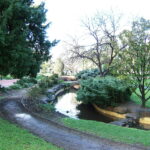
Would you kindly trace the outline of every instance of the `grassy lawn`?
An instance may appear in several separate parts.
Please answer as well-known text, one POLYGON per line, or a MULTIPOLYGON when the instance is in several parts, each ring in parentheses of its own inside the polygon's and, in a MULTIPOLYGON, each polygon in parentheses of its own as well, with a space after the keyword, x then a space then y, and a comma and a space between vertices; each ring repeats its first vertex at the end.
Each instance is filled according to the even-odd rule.
POLYGON ((100 136, 106 138, 111 139, 115 141, 119 141, 120 142, 133 144, 138 143, 145 146, 150 146, 150 131, 139 130, 137 129, 131 128, 127 128, 113 125, 100 122, 85 120, 79 120, 67 118, 61 120, 63 121, 63 122, 66 126, 79 130, 94 134, 98 136, 100 136))
POLYGON ((14 126, 16 125, 11 124, 8 122, 0 118, 0 150, 60 150, 60 149, 53 145, 48 143, 41 139, 33 135, 27 131, 18 127, 14 126))

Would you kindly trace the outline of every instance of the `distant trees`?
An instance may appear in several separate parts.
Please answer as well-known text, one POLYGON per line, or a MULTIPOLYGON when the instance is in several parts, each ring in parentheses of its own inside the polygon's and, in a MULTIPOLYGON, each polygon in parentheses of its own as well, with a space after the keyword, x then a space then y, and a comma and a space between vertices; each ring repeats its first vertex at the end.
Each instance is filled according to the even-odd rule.
POLYGON ((110 69, 112 66, 112 64, 118 53, 118 52, 126 47, 126 43, 124 46, 120 41, 119 36, 119 17, 111 15, 104 15, 99 14, 92 18, 87 18, 86 21, 83 21, 83 25, 85 28, 87 32, 87 36, 88 35, 85 39, 90 41, 90 43, 86 45, 86 44, 83 45, 78 42, 78 40, 74 39, 72 39, 72 43, 69 43, 70 47, 70 50, 72 54, 72 59, 86 59, 93 63, 95 65, 96 65, 100 72, 100 75, 103 76, 107 75, 109 73, 110 69))
POLYGON ((64 64, 62 60, 60 59, 62 58, 58 58, 58 60, 57 58, 54 64, 53 69, 54 73, 59 75, 63 75, 64 71, 64 64))
POLYGON ((137 88, 140 90, 138 91, 136 90, 134 91, 136 95, 140 98, 142 102, 142 106, 145 107, 145 103, 149 100, 150 100, 150 56, 150 20, 147 20, 143 18, 141 18, 138 20, 133 22, 132 25, 132 29, 131 31, 127 30, 122 33, 122 41, 128 45, 123 53, 121 53, 120 58, 120 62, 118 59, 118 64, 120 63, 121 65, 119 69, 120 72, 118 72, 127 76, 131 79, 135 86, 135 88, 137 88))
POLYGON ((43 75, 48 76, 52 75, 53 71, 53 67, 54 63, 51 58, 50 60, 49 58, 49 60, 44 62, 41 64, 41 68, 39 74, 43 75))
POLYGON ((10 74, 16 77, 21 77, 25 75, 36 76, 36 75, 40 68, 40 64, 44 61, 49 59, 50 57, 50 48, 56 45, 57 41, 50 42, 50 41, 46 39, 46 29, 48 28, 49 24, 46 23, 46 11, 44 7, 44 3, 43 3, 38 6, 34 6, 33 4, 33 0, 1 0, 0 3, 0 73, 1 75, 5 75, 10 74))

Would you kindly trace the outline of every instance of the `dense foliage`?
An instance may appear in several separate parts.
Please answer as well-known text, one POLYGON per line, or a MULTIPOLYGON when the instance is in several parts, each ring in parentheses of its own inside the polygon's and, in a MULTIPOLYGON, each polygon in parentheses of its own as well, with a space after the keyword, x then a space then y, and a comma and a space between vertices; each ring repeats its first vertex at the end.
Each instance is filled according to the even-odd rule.
POLYGON ((46 89, 49 88, 50 88, 55 85, 61 82, 60 81, 58 78, 58 75, 56 74, 54 74, 50 76, 42 76, 42 78, 38 81, 37 85, 36 85, 30 89, 29 90, 27 96, 28 104, 30 108, 31 109, 35 111, 53 111, 54 109, 54 108, 53 104, 49 103, 51 104, 45 104, 41 103, 41 99, 46 93, 46 89))
POLYGON ((129 100, 131 95, 131 92, 128 85, 125 82, 114 77, 106 76, 108 77, 103 77, 91 78, 86 80, 82 80, 80 86, 81 84, 81 88, 78 90, 77 94, 77 98, 78 100, 83 102, 84 103, 94 103, 99 105, 103 107, 110 106, 114 106, 118 104, 129 100))
POLYGON ((28 77, 24 77, 19 80, 13 85, 8 88, 9 89, 16 89, 27 88, 32 86, 37 83, 37 80, 34 78, 28 77))
POLYGON ((101 72, 97 69, 86 69, 88 70, 83 70, 76 74, 76 78, 79 79, 88 79, 90 77, 95 77, 99 75, 100 73, 101 72))
POLYGON ((45 88, 49 88, 53 86, 54 86, 54 85, 59 83, 58 76, 57 74, 54 74, 50 76, 46 76, 41 79, 38 83, 39 87, 45 89, 45 88))
POLYGON ((40 64, 44 61, 51 57, 50 56, 50 48, 54 46, 57 42, 57 41, 50 42, 50 41, 46 39, 46 29, 48 28, 49 24, 46 23, 46 11, 44 7, 44 3, 40 4, 39 6, 35 6, 32 0, 1 0, 0 3, 0 74, 3 75, 11 74, 12 75, 19 78, 25 75, 29 75, 35 77, 40 68, 40 64))

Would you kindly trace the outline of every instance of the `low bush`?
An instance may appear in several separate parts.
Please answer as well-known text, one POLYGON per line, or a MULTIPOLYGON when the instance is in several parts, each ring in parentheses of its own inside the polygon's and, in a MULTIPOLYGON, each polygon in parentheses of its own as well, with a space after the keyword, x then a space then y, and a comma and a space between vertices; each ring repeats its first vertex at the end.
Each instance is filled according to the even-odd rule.
POLYGON ((30 87, 38 82, 37 81, 35 78, 27 77, 23 77, 23 78, 17 81, 16 84, 18 84, 22 86, 24 88, 30 87))
POLYGON ((5 75, 7 76, 1 76, 1 79, 9 80, 14 78, 10 75, 5 75))
POLYGON ((102 107, 113 106, 119 105, 118 104, 129 100, 131 95, 131 92, 128 84, 127 84, 123 81, 116 78, 115 77, 107 76, 108 77, 103 77, 91 78, 87 80, 82 80, 80 86, 82 87, 78 90, 77 95, 77 99, 82 102, 87 104, 88 103, 94 103, 102 107))
POLYGON ((41 88, 37 86, 33 87, 32 88, 28 90, 28 97, 31 99, 35 99, 39 97, 43 92, 42 88, 41 88))
POLYGON ((15 83, 16 84, 9 86, 11 87, 6 88, 9 90, 10 89, 22 89, 23 87, 19 84, 15 83))
POLYGON ((55 110, 53 104, 50 103, 46 104, 41 103, 41 97, 45 92, 46 91, 38 86, 36 86, 32 87, 28 92, 28 96, 27 94, 26 100, 29 102, 27 102, 30 109, 32 109, 32 111, 37 111, 35 112, 41 111, 46 112, 50 112, 55 110))
POLYGON ((23 99, 27 101, 28 107, 29 108, 33 111, 40 111, 41 109, 39 106, 41 103, 39 98, 42 94, 43 93, 42 89, 37 86, 36 86, 32 87, 32 88, 28 90, 27 97, 23 99))
POLYGON ((38 82, 37 81, 35 78, 28 77, 24 77, 19 80, 13 85, 8 88, 9 89, 18 89, 31 87, 38 82))
POLYGON ((28 103, 32 109, 34 109, 36 111, 51 111, 53 110, 53 106, 50 104, 41 104, 41 99, 40 101, 41 96, 47 94, 45 93, 47 88, 50 88, 56 84, 57 84, 61 81, 58 80, 58 75, 56 74, 53 75, 48 77, 49 76, 42 76, 42 77, 38 82, 38 84, 33 87, 30 89, 29 89, 27 97, 28 103))
POLYGON ((59 75, 55 74, 53 75, 48 77, 48 76, 43 77, 38 83, 39 87, 44 88, 42 89, 48 88, 54 86, 54 85, 59 83, 58 76, 59 75))
POLYGON ((0 85, 0 92, 6 92, 6 88, 0 85))
POLYGON ((43 79, 44 78, 46 77, 43 75, 37 75, 36 80, 39 81, 43 79))
POLYGON ((80 72, 76 74, 76 78, 79 79, 84 79, 84 80, 89 78, 90 77, 95 77, 99 75, 100 73, 98 69, 89 69, 81 71, 80 72))
POLYGON ((55 110, 55 108, 53 104, 39 104, 39 108, 40 107, 42 111, 47 112, 51 112, 55 110))

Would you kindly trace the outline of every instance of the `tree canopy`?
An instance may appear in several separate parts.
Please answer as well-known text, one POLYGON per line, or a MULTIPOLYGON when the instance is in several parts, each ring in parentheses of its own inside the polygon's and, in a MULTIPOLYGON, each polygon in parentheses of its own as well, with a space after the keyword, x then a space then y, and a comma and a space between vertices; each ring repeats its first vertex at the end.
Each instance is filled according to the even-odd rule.
POLYGON ((118 54, 119 51, 123 50, 126 46, 126 44, 124 45, 120 42, 119 33, 119 25, 120 17, 118 16, 114 16, 114 14, 108 15, 110 14, 102 14, 98 13, 98 14, 91 18, 86 18, 85 22, 84 20, 83 23, 84 28, 85 26, 86 32, 86 38, 91 40, 91 42, 87 44, 80 44, 78 40, 72 38, 72 42, 67 44, 70 46, 70 51, 72 54, 71 58, 76 60, 79 59, 85 59, 89 61, 95 65, 99 69, 101 77, 106 75, 110 73, 110 69, 114 60, 118 54))
POLYGON ((140 98, 142 102, 142 106, 145 106, 145 104, 150 98, 149 91, 150 93, 150 20, 147 20, 143 18, 139 18, 141 19, 137 20, 132 23, 132 30, 127 30, 122 33, 122 38, 123 42, 128 44, 125 51, 124 50, 120 56, 120 62, 117 63, 122 65, 120 66, 119 70, 119 74, 123 74, 122 73, 130 78, 134 84, 132 85, 135 85, 135 88, 139 88, 139 92, 135 90, 135 94, 140 98))
POLYGON ((0 3, 0 59, 0 73, 1 75, 5 75, 10 74, 16 77, 21 77, 25 75, 33 76, 37 76, 36 75, 40 68, 40 64, 44 61, 49 59, 51 57, 50 54, 50 48, 51 48, 56 45, 58 41, 55 40, 51 42, 47 39, 46 34, 46 30, 49 26, 49 23, 46 23, 46 10, 44 7, 44 3, 41 3, 41 4, 37 6, 33 5, 33 0, 1 0, 0 3))

